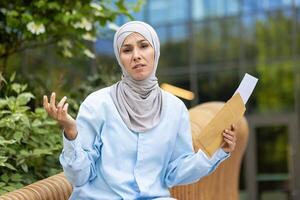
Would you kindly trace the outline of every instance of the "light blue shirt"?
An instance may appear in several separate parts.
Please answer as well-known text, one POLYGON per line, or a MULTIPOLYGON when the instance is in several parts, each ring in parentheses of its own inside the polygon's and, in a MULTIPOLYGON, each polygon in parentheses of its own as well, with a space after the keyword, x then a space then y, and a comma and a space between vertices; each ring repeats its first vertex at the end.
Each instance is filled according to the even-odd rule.
POLYGON ((144 199, 166 199, 170 198, 169 188, 178 185, 192 183, 214 171, 218 164, 230 155, 219 149, 210 159, 200 150, 195 153, 192 144, 191 130, 188 111, 182 101, 167 92, 163 91, 163 107, 160 123, 154 128, 144 133, 139 133, 129 130, 121 118, 115 106, 109 93, 109 87, 97 91, 88 96, 81 105, 76 121, 78 134, 75 140, 69 141, 64 136, 64 148, 60 157, 60 161, 62 165, 66 176, 73 186, 73 190, 70 200, 81 200, 144 199))

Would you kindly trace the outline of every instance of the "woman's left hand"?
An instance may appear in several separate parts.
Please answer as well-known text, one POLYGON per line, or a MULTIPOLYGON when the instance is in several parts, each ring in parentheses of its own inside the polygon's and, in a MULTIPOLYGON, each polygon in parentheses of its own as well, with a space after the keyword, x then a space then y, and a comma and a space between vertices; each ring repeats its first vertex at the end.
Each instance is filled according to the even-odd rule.
POLYGON ((221 147, 226 153, 230 153, 231 152, 235 149, 236 143, 236 127, 233 123, 230 130, 226 129, 224 130, 223 134, 223 138, 224 142, 222 143, 221 147))

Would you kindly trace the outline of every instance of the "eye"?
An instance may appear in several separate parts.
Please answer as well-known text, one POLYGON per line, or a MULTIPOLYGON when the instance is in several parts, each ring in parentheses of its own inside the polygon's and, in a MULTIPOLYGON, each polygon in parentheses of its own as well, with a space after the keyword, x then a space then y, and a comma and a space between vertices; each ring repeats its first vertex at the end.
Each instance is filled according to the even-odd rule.
POLYGON ((131 50, 132 49, 126 48, 121 51, 124 53, 129 53, 131 50))
POLYGON ((146 48, 150 45, 146 43, 142 43, 141 46, 141 48, 146 48))

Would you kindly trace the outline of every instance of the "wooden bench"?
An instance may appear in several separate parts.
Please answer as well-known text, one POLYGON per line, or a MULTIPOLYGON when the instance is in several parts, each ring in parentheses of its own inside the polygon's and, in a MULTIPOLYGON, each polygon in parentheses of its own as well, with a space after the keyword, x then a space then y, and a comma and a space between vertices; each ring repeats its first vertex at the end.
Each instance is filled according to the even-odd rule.
MULTIPOLYGON (((236 150, 231 154, 230 158, 225 161, 210 175, 202 179, 198 182, 190 185, 174 187, 171 191, 172 197, 182 200, 238 200, 239 198, 238 191, 239 193, 239 178, 241 162, 246 146, 248 138, 248 127, 246 119, 242 118, 237 123, 237 143, 236 150)), ((72 187, 64 175, 60 173, 22 188, 6 194, 0 197, 0 200, 66 200, 71 195, 72 187)), ((225 103, 217 102, 211 102, 202 104, 190 109, 190 118, 192 130, 193 143, 195 150, 198 150, 202 145, 198 139, 201 134, 202 129, 222 106, 225 103)))

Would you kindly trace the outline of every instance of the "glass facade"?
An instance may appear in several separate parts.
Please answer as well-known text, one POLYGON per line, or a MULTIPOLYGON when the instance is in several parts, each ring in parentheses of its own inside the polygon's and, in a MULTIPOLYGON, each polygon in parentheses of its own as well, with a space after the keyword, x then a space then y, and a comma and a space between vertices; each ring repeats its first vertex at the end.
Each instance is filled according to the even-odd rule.
POLYGON ((241 193, 241 199, 256 199, 271 200, 300 199, 300 165, 299 161, 300 155, 299 117, 300 109, 300 68, 299 63, 300 43, 300 0, 294 0, 152 0, 148 0, 144 6, 142 11, 134 15, 137 20, 143 20, 151 24, 156 30, 161 41, 161 56, 158 71, 160 83, 166 82, 193 91, 197 98, 192 101, 184 101, 188 107, 207 101, 225 101, 230 98, 243 76, 246 72, 258 77, 259 81, 254 93, 247 105, 247 116, 251 132, 249 140, 255 140, 249 144, 242 170, 241 193), (246 176, 254 173, 257 177, 246 176))

